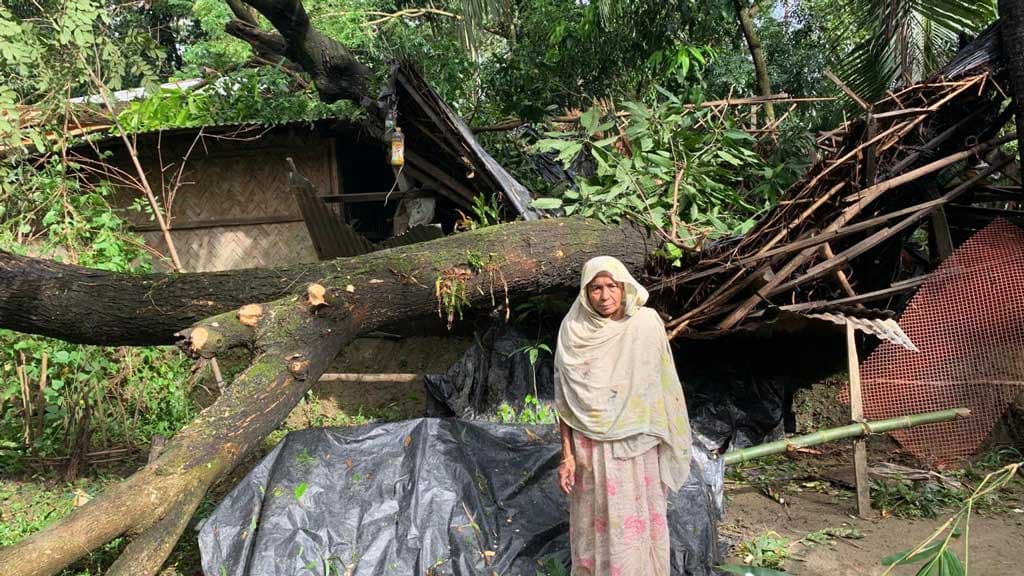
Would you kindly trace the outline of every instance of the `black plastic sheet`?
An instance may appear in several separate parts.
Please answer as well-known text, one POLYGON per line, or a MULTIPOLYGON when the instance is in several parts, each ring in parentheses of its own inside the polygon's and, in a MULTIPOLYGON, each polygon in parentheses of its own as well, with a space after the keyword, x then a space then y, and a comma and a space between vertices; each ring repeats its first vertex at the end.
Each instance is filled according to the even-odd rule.
POLYGON ((471 419, 492 418, 503 401, 518 409, 528 394, 536 396, 539 401, 545 402, 553 400, 554 392, 552 356, 547 352, 539 353, 534 364, 524 348, 534 343, 514 328, 504 326, 489 331, 476 341, 458 361, 443 375, 428 374, 423 377, 427 400, 426 415, 438 417, 455 416, 471 419))
POLYGON ((784 382, 779 380, 750 378, 744 381, 737 378, 689 378, 684 384, 691 427, 696 435, 710 448, 723 452, 729 449, 740 449, 780 439, 784 436, 785 420, 790 411, 789 392, 784 382))
MULTIPOLYGON (((428 418, 350 428, 313 429, 290 433, 222 502, 201 528, 199 540, 205 576, 364 575, 538 575, 541 564, 553 559, 567 565, 569 558, 567 498, 558 490, 555 479, 561 454, 556 429, 551 426, 522 426, 428 418)), ((686 486, 670 496, 668 518, 671 529, 672 575, 712 576, 718 556, 717 523, 721 516, 723 461, 709 459, 704 448, 694 446, 693 472, 686 486)))

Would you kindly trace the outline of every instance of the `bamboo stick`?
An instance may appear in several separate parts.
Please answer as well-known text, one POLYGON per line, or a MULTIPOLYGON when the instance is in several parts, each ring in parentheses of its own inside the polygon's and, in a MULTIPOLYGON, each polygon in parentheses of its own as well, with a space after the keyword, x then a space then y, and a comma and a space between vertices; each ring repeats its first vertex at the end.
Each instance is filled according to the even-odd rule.
POLYGON ((371 373, 325 373, 320 377, 319 382, 336 382, 359 383, 400 382, 412 382, 422 378, 422 374, 404 373, 383 373, 379 374, 371 373))
POLYGON ((759 260, 782 254, 788 254, 812 246, 819 246, 824 243, 839 239, 855 233, 870 229, 901 216, 912 214, 926 208, 946 204, 945 200, 939 198, 898 210, 856 223, 827 234, 823 233, 818 233, 802 239, 791 242, 762 254, 742 258, 699 271, 682 273, 671 278, 652 285, 649 290, 654 291, 662 289, 668 286, 688 283, 723 272, 743 267, 759 260))
POLYGON ((44 351, 41 358, 40 375, 38 385, 38 395, 36 399, 37 427, 36 437, 41 438, 45 431, 45 408, 46 404, 45 395, 48 371, 48 353, 44 351))
POLYGON ((830 259, 823 262, 806 271, 802 276, 792 281, 781 285, 773 289, 767 296, 783 292, 822 275, 831 270, 846 263, 882 242, 895 235, 927 216, 938 207, 955 199, 981 181, 1002 169, 1006 162, 990 166, 939 198, 943 202, 920 210, 893 226, 879 231, 830 259))
MULTIPOLYGON (((840 286, 849 297, 856 297, 857 295, 853 289, 845 272, 841 269, 835 269, 835 275, 836 279, 840 286)), ((829 243, 827 242, 820 246, 822 258, 829 259, 836 257, 829 243)))
POLYGON ((887 296, 910 290, 919 286, 929 279, 930 273, 895 283, 888 288, 878 290, 854 296, 827 301, 823 300, 783 306, 779 309, 795 312, 827 306, 833 306, 866 302, 881 299, 887 296))
MULTIPOLYGON (((828 234, 841 228, 858 215, 866 207, 886 192, 907 183, 988 150, 1009 141, 1016 139, 1016 134, 1012 134, 976 145, 968 149, 937 160, 888 180, 876 184, 865 189, 863 198, 845 209, 834 222, 822 231, 828 234)), ((781 284, 788 288, 792 287, 796 281, 783 284, 785 279, 812 256, 814 249, 807 249, 799 254, 783 268, 774 280, 739 305, 722 321, 717 325, 717 329, 729 329, 741 321, 763 298, 782 291, 776 288, 781 284)), ((800 280, 805 282, 808 276, 806 273, 800 280)), ((837 258, 841 258, 844 254, 840 254, 837 258)))
POLYGON ((959 417, 968 417, 972 412, 966 408, 955 408, 946 410, 910 415, 875 421, 856 423, 781 440, 727 453, 724 457, 726 465, 734 465, 755 459, 785 452, 789 450, 814 446, 829 442, 872 434, 876 434, 928 424, 951 421, 959 417))

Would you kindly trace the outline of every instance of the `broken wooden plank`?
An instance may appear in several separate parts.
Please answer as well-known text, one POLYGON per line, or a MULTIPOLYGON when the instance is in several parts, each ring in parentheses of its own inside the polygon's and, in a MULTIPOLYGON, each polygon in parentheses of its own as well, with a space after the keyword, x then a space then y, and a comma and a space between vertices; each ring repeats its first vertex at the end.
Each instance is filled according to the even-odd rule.
MULTIPOLYGON (((846 334, 851 420, 856 423, 864 423, 864 417, 858 355, 856 348, 855 329, 853 323, 847 322, 846 327, 846 334)), ((871 513, 870 486, 868 473, 866 444, 864 438, 859 438, 854 441, 854 464, 858 514, 862 518, 868 518, 871 513)))
POLYGON ((894 283, 891 287, 848 297, 825 301, 822 300, 804 303, 781 306, 780 309, 795 312, 833 306, 856 304, 877 300, 914 289, 927 281, 930 275, 920 276, 894 283))
POLYGON ((948 221, 945 210, 942 206, 938 206, 930 213, 930 225, 931 245, 935 248, 938 258, 932 258, 936 262, 940 262, 953 255, 954 247, 948 221))

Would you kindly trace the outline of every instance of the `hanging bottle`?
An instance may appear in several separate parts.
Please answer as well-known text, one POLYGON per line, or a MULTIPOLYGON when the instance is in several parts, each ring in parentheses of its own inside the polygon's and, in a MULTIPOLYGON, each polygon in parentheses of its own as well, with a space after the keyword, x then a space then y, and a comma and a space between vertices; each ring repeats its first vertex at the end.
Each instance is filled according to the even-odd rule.
POLYGON ((397 167, 404 165, 404 135, 400 127, 395 127, 390 139, 391 143, 390 164, 397 167))

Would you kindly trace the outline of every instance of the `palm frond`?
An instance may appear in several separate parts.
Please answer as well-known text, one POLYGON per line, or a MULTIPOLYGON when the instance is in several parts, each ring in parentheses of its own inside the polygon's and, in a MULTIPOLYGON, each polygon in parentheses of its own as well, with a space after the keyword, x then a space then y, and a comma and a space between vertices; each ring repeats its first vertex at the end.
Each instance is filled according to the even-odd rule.
POLYGON ((460 35, 464 46, 474 58, 480 46, 481 33, 488 22, 502 23, 507 22, 511 17, 511 0, 460 0, 461 7, 460 35))
POLYGON ((853 0, 848 8, 853 12, 855 25, 868 38, 852 48, 838 72, 849 87, 868 101, 876 99, 886 91, 901 83, 919 81, 939 67, 944 59, 955 49, 959 34, 975 34, 996 17, 996 0, 853 0))

